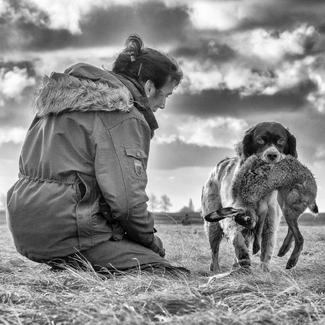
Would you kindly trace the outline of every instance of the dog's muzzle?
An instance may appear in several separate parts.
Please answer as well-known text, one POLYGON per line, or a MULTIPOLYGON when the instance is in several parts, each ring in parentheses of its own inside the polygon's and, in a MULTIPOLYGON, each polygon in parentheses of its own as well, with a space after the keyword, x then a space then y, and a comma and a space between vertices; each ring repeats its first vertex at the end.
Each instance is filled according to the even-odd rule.
POLYGON ((268 163, 276 163, 282 160, 283 158, 283 156, 276 148, 272 147, 264 151, 261 157, 262 160, 268 163))

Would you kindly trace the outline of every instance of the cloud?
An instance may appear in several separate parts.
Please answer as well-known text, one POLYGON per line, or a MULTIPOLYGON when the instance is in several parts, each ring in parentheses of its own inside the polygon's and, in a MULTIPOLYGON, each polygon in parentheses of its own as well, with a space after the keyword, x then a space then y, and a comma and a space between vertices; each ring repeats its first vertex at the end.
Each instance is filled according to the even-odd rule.
POLYGON ((24 141, 26 134, 27 129, 20 127, 13 127, 15 128, 6 129, 2 128, 1 130, 0 128, 0 146, 4 143, 9 143, 11 142, 15 144, 20 144, 24 141))
POLYGON ((14 67, 12 71, 8 71, 4 68, 0 68, 0 93, 6 98, 15 98, 16 101, 21 100, 22 96, 22 92, 28 87, 34 86, 36 82, 34 78, 28 76, 27 68, 21 69, 18 67, 14 67))
POLYGON ((54 1, 50 0, 33 0, 33 3, 42 11, 47 14, 48 19, 45 26, 49 29, 59 30, 62 29, 68 30, 72 34, 81 34, 80 24, 79 26, 82 12, 88 12, 90 8, 93 4, 88 1, 69 0, 71 1, 58 0, 54 1))
POLYGON ((278 29, 271 29, 257 28, 253 30, 248 30, 234 33, 228 40, 229 45, 241 55, 244 61, 244 59, 252 65, 254 65, 254 61, 257 63, 262 63, 266 64, 268 68, 273 68, 284 59, 290 61, 290 57, 302 55, 312 48, 318 42, 318 33, 315 28, 316 27, 303 23, 300 25, 291 27, 290 29, 282 31, 278 29))
POLYGON ((232 1, 222 2, 218 1, 214 2, 208 1, 194 1, 190 6, 190 18, 195 28, 200 29, 216 29, 220 31, 225 31, 237 27, 239 23, 238 10, 241 2, 236 1, 232 1))
POLYGON ((177 124, 175 132, 173 133, 168 132, 167 135, 161 132, 155 137, 153 141, 158 144, 171 143, 177 141, 190 145, 196 145, 202 147, 210 147, 229 148, 233 149, 238 140, 248 126, 245 120, 228 117, 216 117, 212 119, 204 119, 197 117, 189 117, 182 119, 182 124, 177 124))
POLYGON ((319 57, 323 59, 324 55, 320 53, 314 56, 309 55, 305 56, 306 48, 310 48, 310 38, 316 44, 317 34, 313 26, 301 25, 291 31, 285 31, 281 33, 259 29, 252 31, 246 31, 229 35, 223 40, 217 36, 215 40, 207 42, 196 42, 186 49, 183 45, 177 53, 182 54, 187 58, 180 61, 185 77, 180 89, 185 92, 189 91, 193 93, 211 89, 224 89, 235 90, 244 96, 248 95, 263 94, 269 95, 299 87, 300 84, 311 82, 313 71, 310 70, 311 62, 319 57), (218 54, 220 49, 226 49, 229 55, 226 59, 218 54), (200 54, 198 49, 201 45, 202 50, 200 54))
POLYGON ((297 21, 303 21, 313 24, 322 23, 325 11, 322 0, 312 0, 307 2, 302 0, 295 1, 293 5, 291 0, 251 0, 205 1, 196 1, 186 2, 185 0, 181 3, 187 3, 189 7, 190 20, 195 27, 202 30, 213 30, 223 32, 250 29, 258 27, 264 27, 268 29, 274 27, 281 29, 290 27, 297 21))
POLYGON ((67 46, 77 48, 108 45, 116 46, 120 49, 128 35, 133 32, 137 32, 154 45, 159 44, 161 49, 171 41, 180 37, 185 33, 189 23, 188 14, 184 7, 168 7, 161 1, 103 1, 72 0, 67 2, 63 0, 22 0, 18 5, 14 1, 8 2, 0 16, 5 23, 0 32, 0 39, 3 53, 22 49, 29 50, 50 50, 61 49, 67 46))
POLYGON ((154 169, 171 170, 187 167, 211 167, 219 161, 227 156, 234 156, 235 154, 234 149, 203 146, 199 146, 194 144, 187 144, 179 139, 170 143, 152 143, 150 151, 150 168, 154 169))
POLYGON ((317 86, 317 89, 309 94, 307 98, 317 109, 320 113, 325 113, 325 56, 319 56, 316 58, 310 58, 308 67, 305 69, 307 69, 311 79, 317 86))
POLYGON ((37 83, 38 78, 35 71, 32 63, 27 61, 15 62, 0 62, 0 123, 2 135, 1 138, 2 143, 6 137, 3 132, 8 132, 6 130, 11 126, 19 126, 26 129, 28 126, 32 117, 32 110, 31 108, 33 92, 37 83))

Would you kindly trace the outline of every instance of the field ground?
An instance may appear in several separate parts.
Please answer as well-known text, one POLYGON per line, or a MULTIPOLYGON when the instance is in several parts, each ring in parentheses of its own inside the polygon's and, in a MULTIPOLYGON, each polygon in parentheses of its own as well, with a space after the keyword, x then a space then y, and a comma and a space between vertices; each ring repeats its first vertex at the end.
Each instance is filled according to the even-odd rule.
MULTIPOLYGON (((233 253, 231 245, 225 241, 221 246, 220 262, 223 274, 215 278, 211 273, 205 274, 209 267, 210 253, 203 225, 197 224, 189 226, 157 224, 156 228, 165 245, 168 259, 175 265, 184 266, 193 272, 190 276, 173 277, 169 275, 148 274, 139 271, 121 276, 103 278, 90 269, 86 272, 69 269, 62 272, 53 273, 47 266, 31 262, 19 255, 12 246, 9 233, 5 225, 0 226, 1 259, 0 268, 0 324, 127 324, 133 325, 168 324, 201 325, 224 324, 240 325, 245 324, 266 324, 270 325, 287 324, 325 324, 325 226, 300 226, 305 240, 304 249, 297 266, 291 270, 284 270, 288 255, 282 258, 274 257, 270 273, 263 273, 259 267, 259 256, 252 256, 252 273, 229 272, 233 261, 233 253)), ((279 228, 278 249, 286 232, 286 225, 279 228)))

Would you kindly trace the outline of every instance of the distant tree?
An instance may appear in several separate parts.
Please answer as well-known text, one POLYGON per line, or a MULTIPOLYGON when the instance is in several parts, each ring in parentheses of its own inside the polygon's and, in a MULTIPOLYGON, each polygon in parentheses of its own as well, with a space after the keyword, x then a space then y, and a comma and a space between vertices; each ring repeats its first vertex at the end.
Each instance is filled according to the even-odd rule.
POLYGON ((193 210, 192 210, 187 206, 183 206, 185 207, 181 208, 179 212, 186 213, 193 212, 193 210))
POLYGON ((152 192, 151 195, 149 197, 149 208, 151 212, 153 212, 157 209, 159 205, 159 201, 156 196, 152 192))
POLYGON ((193 205, 192 199, 189 200, 189 205, 187 206, 185 206, 179 211, 185 213, 191 212, 194 212, 194 203, 193 205))
POLYGON ((188 206, 191 211, 194 211, 194 205, 192 201, 192 199, 190 199, 189 204, 189 206, 188 206))
POLYGON ((168 212, 169 211, 169 207, 173 206, 172 205, 168 196, 167 195, 163 195, 161 198, 161 207, 162 207, 164 212, 168 212))

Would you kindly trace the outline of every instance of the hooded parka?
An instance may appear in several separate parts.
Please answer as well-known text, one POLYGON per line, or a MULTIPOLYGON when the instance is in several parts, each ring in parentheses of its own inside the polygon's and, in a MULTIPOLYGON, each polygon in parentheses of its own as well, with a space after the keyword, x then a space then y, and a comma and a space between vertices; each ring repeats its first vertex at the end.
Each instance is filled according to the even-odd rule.
POLYGON ((126 234, 129 239, 162 255, 162 247, 156 244, 154 233, 154 223, 153 216, 147 209, 148 198, 146 194, 147 175, 146 171, 150 142, 153 132, 158 126, 152 111, 146 105, 146 99, 141 93, 135 82, 123 77, 87 64, 80 63, 71 67, 63 73, 52 73, 50 77, 45 76, 36 94, 34 106, 36 111, 36 116, 27 133, 22 149, 19 162, 19 179, 7 193, 7 213, 8 223, 17 251, 33 261, 42 262, 87 250, 108 240, 121 240, 126 234))

